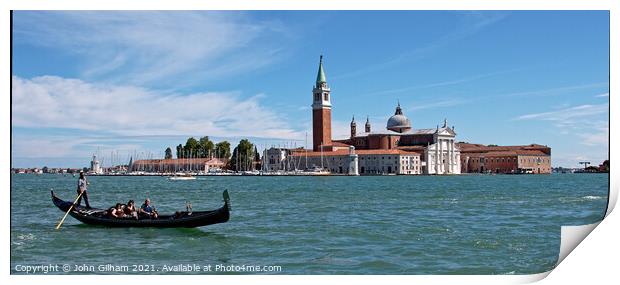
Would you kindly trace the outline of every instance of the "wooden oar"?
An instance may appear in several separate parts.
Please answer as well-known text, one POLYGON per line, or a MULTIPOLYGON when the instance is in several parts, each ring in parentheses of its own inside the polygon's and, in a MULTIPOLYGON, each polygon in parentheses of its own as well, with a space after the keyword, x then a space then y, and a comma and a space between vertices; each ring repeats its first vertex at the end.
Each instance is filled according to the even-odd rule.
POLYGON ((56 228, 56 230, 60 229, 61 226, 64 222, 69 213, 73 208, 75 204, 76 204, 78 200, 82 195, 85 192, 81 192, 74 201, 59 223, 56 228))

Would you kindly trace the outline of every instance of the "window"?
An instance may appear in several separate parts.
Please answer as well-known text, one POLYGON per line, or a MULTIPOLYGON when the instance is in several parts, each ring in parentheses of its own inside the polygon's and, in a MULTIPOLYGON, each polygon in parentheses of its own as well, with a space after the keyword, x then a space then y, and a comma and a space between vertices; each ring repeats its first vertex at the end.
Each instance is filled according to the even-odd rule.
POLYGON ((324 101, 329 101, 329 94, 328 93, 324 93, 324 101))
POLYGON ((315 99, 313 100, 317 101, 320 101, 320 94, 318 93, 315 94, 315 99))

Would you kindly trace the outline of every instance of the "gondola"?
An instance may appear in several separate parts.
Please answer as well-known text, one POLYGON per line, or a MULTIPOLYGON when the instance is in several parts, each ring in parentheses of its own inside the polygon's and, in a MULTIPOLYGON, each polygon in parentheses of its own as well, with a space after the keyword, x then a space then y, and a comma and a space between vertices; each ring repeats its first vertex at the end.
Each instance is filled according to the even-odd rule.
MULTIPOLYGON (((225 189, 223 193, 224 204, 220 209, 209 211, 177 212, 170 215, 159 215, 158 218, 149 218, 147 217, 138 219, 132 218, 118 218, 110 217, 105 209, 88 208, 81 206, 74 207, 69 214, 74 218, 86 224, 93 225, 98 225, 108 227, 150 227, 167 228, 180 227, 189 228, 198 227, 227 222, 230 216, 230 204, 228 192, 225 189)), ((73 202, 63 200, 57 197, 53 191, 51 191, 52 199, 53 203, 63 212, 67 212, 73 202)))

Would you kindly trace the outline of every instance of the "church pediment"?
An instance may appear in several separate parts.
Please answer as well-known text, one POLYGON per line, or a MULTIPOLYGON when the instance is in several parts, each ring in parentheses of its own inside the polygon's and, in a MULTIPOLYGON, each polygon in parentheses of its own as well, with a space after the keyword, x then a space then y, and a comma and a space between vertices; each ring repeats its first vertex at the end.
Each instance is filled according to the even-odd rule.
POLYGON ((455 136, 456 134, 451 128, 447 127, 448 128, 443 128, 439 129, 437 133, 438 135, 449 136, 455 136))

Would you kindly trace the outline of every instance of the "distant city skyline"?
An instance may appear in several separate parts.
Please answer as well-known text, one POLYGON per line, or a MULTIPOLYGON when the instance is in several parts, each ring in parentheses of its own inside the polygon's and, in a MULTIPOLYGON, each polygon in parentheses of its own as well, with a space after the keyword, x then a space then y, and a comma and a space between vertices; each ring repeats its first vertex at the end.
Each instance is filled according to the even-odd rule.
POLYGON ((433 128, 445 119, 457 131, 457 140, 485 144, 512 145, 536 143, 552 147, 552 167, 579 167, 578 161, 589 161, 596 166, 608 157, 609 103, 609 11, 302 11, 156 12, 15 11, 13 15, 12 167, 86 167, 93 153, 106 157, 116 151, 123 160, 138 152, 163 157, 164 148, 184 144, 188 137, 210 136, 214 140, 228 139, 234 147, 239 139, 248 137, 260 147, 275 145, 304 146, 306 132, 311 147, 311 115, 312 91, 319 55, 324 54, 325 71, 332 91, 333 138, 348 138, 351 118, 354 114, 359 124, 368 116, 374 130, 383 129, 398 100, 414 129, 433 128))

